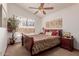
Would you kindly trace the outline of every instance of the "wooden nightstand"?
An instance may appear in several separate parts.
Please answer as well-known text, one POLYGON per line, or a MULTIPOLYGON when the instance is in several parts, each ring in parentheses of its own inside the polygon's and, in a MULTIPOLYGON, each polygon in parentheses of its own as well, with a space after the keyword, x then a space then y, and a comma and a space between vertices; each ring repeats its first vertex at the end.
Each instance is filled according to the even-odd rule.
POLYGON ((73 37, 68 38, 66 37, 62 37, 61 42, 61 47, 66 49, 70 51, 74 50, 73 49, 73 37))

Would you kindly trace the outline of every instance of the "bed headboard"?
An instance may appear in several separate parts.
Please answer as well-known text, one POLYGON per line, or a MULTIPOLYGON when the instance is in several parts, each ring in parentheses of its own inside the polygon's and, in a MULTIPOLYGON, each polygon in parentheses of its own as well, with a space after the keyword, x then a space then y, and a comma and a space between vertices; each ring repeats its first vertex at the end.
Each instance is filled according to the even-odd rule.
POLYGON ((44 33, 49 32, 53 32, 54 34, 59 34, 57 35, 62 36, 62 29, 44 29, 46 28, 43 29, 44 33), (58 33, 56 33, 56 32, 57 32, 58 33))

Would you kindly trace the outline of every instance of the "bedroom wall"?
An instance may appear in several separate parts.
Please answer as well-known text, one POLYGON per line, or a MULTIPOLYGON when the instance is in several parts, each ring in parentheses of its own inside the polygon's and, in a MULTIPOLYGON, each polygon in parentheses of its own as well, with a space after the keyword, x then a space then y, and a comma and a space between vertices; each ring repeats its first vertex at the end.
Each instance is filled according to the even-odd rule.
POLYGON ((7 46, 7 39, 8 41, 7 34, 7 29, 5 28, 0 27, 0 34, 1 32, 0 37, 0 56, 3 56, 5 53, 7 46))
POLYGON ((2 7, 0 3, 0 28, 2 25, 2 7))
POLYGON ((79 49, 79 25, 78 27, 79 23, 79 4, 76 4, 67 8, 65 8, 61 10, 57 11, 46 16, 41 20, 43 20, 42 25, 43 28, 45 26, 45 22, 49 20, 52 20, 58 18, 62 18, 63 22, 63 27, 62 28, 64 31, 71 32, 75 39, 74 42, 74 48, 79 49))
POLYGON ((0 27, 5 27, 6 29, 7 25, 7 4, 5 3, 1 4, 0 5, 0 27))
POLYGON ((8 4, 4 3, 2 5, 2 27, 8 28, 7 27, 7 5, 8 4))
POLYGON ((34 15, 30 12, 26 10, 18 5, 13 3, 9 3, 8 6, 8 17, 12 17, 10 16, 15 15, 17 16, 29 18, 37 20, 35 22, 35 32, 38 33, 42 30, 40 28, 42 24, 41 21, 41 19, 37 16, 34 15))
POLYGON ((8 41, 7 34, 7 27, 6 29, 7 25, 7 4, 6 3, 2 3, 1 5, 0 3, 0 56, 3 56, 5 53, 7 46, 7 39, 8 41))

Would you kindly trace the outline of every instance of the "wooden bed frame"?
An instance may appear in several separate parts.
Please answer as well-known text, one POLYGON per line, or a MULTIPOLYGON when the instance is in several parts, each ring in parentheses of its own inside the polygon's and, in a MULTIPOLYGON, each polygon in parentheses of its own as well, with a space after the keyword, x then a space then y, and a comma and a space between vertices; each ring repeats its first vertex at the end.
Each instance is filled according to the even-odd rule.
MULTIPOLYGON (((34 45, 33 37, 30 37, 23 34, 22 34, 22 46, 25 47, 27 50, 31 52, 31 55, 32 55, 32 46, 34 45), (27 48, 27 47, 29 47, 27 48)), ((49 32, 49 31, 59 31, 60 41, 62 36, 62 29, 45 29, 45 32, 49 32)), ((40 51, 38 54, 35 54, 35 55, 38 55, 38 54, 41 53, 40 51)), ((49 49, 47 49, 44 51, 49 50, 49 49)), ((56 46, 59 46, 60 44, 56 46)), ((54 47, 51 47, 54 48, 54 47)), ((50 49, 51 49, 51 48, 50 49)))

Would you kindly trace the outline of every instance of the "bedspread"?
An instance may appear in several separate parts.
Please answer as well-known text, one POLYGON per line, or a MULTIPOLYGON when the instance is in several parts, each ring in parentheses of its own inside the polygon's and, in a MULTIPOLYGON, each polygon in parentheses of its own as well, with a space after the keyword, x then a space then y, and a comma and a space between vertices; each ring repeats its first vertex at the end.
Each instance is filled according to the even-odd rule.
POLYGON ((45 50, 53 47, 59 44, 60 43, 59 36, 54 36, 42 35, 34 35, 30 37, 33 37, 34 41, 34 43, 32 47, 32 55, 36 54, 45 50))
POLYGON ((40 35, 34 35, 26 36, 28 35, 23 35, 22 40, 22 46, 23 46, 28 50, 30 51, 32 55, 36 54, 43 51, 53 47, 59 44, 60 44, 60 37, 58 36, 50 36, 42 34, 40 35))

